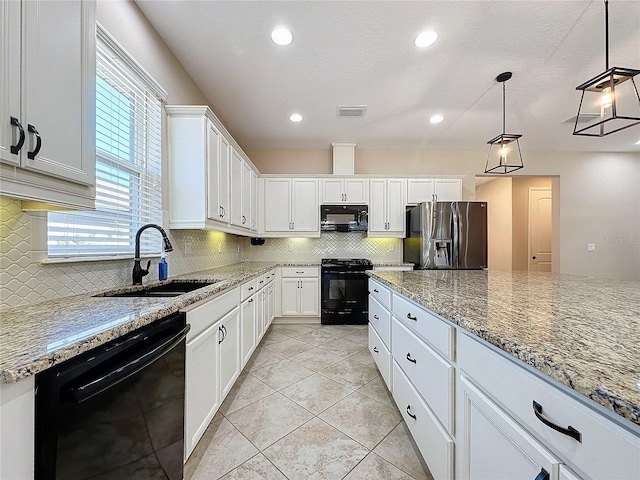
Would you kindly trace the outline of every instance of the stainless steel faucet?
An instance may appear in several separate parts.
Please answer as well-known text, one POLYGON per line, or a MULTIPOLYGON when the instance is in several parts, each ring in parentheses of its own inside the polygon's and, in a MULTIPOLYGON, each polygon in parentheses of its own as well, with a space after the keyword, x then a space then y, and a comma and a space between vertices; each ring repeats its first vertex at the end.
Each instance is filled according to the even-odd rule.
POLYGON ((173 250, 173 248, 165 231, 159 225, 153 224, 146 224, 137 231, 135 241, 135 248, 134 265, 132 275, 133 285, 142 285, 142 278, 149 273, 151 261, 148 261, 146 269, 142 269, 140 262, 140 237, 143 231, 149 228, 155 228, 162 234, 164 245, 164 251, 169 252, 173 250))

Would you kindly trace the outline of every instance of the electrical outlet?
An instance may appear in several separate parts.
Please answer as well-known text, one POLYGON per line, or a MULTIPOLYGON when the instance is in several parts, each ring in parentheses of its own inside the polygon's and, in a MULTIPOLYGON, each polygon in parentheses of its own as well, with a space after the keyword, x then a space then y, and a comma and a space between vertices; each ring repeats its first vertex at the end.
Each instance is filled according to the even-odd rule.
POLYGON ((192 243, 188 242, 185 242, 184 246, 185 250, 185 255, 191 255, 192 253, 192 243))
POLYGON ((222 253, 222 247, 221 243, 218 243, 217 247, 217 251, 219 255, 220 254, 222 253))
POLYGON ((288 246, 288 250, 289 252, 293 252, 294 250, 294 245, 291 243, 289 243, 288 246))
POLYGON ((595 252, 596 250, 596 245, 591 243, 587 245, 587 251, 590 252, 595 252))
POLYGON ((240 253, 242 252, 242 247, 239 243, 237 246, 237 250, 239 254, 240 253))

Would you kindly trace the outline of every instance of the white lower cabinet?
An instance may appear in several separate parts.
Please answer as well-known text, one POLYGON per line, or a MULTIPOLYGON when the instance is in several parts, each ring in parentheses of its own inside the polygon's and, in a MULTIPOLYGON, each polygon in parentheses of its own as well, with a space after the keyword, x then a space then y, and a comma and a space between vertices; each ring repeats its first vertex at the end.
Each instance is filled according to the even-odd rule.
POLYGON ((224 317, 220 322, 220 337, 219 341, 220 355, 219 371, 220 375, 220 390, 222 398, 226 397, 239 375, 241 369, 239 328, 240 324, 240 313, 239 308, 235 308, 224 317))
POLYGON ((220 395, 218 383, 217 370, 219 359, 218 347, 219 335, 219 322, 216 322, 194 339, 187 342, 186 353, 185 415, 185 460, 189 456, 202 436, 209 423, 220 406, 220 395))
POLYGON ((454 441, 441 425, 409 380, 397 363, 393 360, 393 397, 419 449, 435 480, 447 479, 452 480, 454 476, 454 441))
POLYGON ((504 480, 558 480, 561 462, 516 422, 503 410, 478 389, 463 375, 460 379, 462 406, 464 414, 464 427, 457 441, 466 445, 462 452, 462 474, 460 478, 472 480, 479 479, 504 480))
POLYGON ((255 350, 257 336, 256 313, 256 303, 254 295, 243 302, 241 308, 241 347, 242 363, 245 365, 255 350))
POLYGON ((384 381, 390 391, 393 391, 392 382, 392 360, 391 353, 377 333, 371 322, 369 325, 369 331, 368 344, 369 350, 384 381))
POLYGON ((320 290, 319 271, 318 267, 283 267, 281 274, 281 316, 320 316, 320 290))

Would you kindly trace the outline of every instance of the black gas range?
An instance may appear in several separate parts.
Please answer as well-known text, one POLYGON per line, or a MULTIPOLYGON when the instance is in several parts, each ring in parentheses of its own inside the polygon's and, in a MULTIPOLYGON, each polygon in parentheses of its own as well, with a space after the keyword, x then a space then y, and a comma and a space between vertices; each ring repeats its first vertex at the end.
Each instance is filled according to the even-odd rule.
POLYGON ((369 259, 322 259, 321 268, 322 275, 321 282, 322 297, 321 324, 368 324, 368 277, 365 272, 374 268, 369 259))

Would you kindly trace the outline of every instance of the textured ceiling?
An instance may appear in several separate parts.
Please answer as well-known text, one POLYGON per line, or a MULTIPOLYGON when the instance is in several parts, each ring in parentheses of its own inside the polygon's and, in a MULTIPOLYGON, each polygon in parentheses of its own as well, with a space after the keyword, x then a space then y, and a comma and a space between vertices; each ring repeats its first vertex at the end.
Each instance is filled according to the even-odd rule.
MULTIPOLYGON (((326 149, 333 142, 356 142, 359 149, 484 150, 487 141, 501 132, 502 87, 494 79, 501 71, 513 71, 513 78, 506 83, 507 133, 521 133, 523 150, 640 152, 640 125, 604 138, 572 137, 573 125, 562 122, 576 114, 581 94, 574 88, 604 70, 604 7, 601 1, 316 1, 195 1, 137 0, 137 4, 210 101, 210 105, 244 148, 326 149), (279 47, 270 40, 271 29, 280 24, 290 27, 295 41, 287 47, 279 47), (440 35, 434 46, 420 51, 412 42, 417 34, 428 27, 440 35), (338 118, 337 105, 369 105, 363 118, 338 118), (287 119, 292 112, 300 112, 305 119, 297 125, 287 119), (438 125, 429 125, 429 118, 439 112, 446 118, 438 125)), ((611 65, 640 69, 640 1, 611 0, 609 7, 611 65)))

